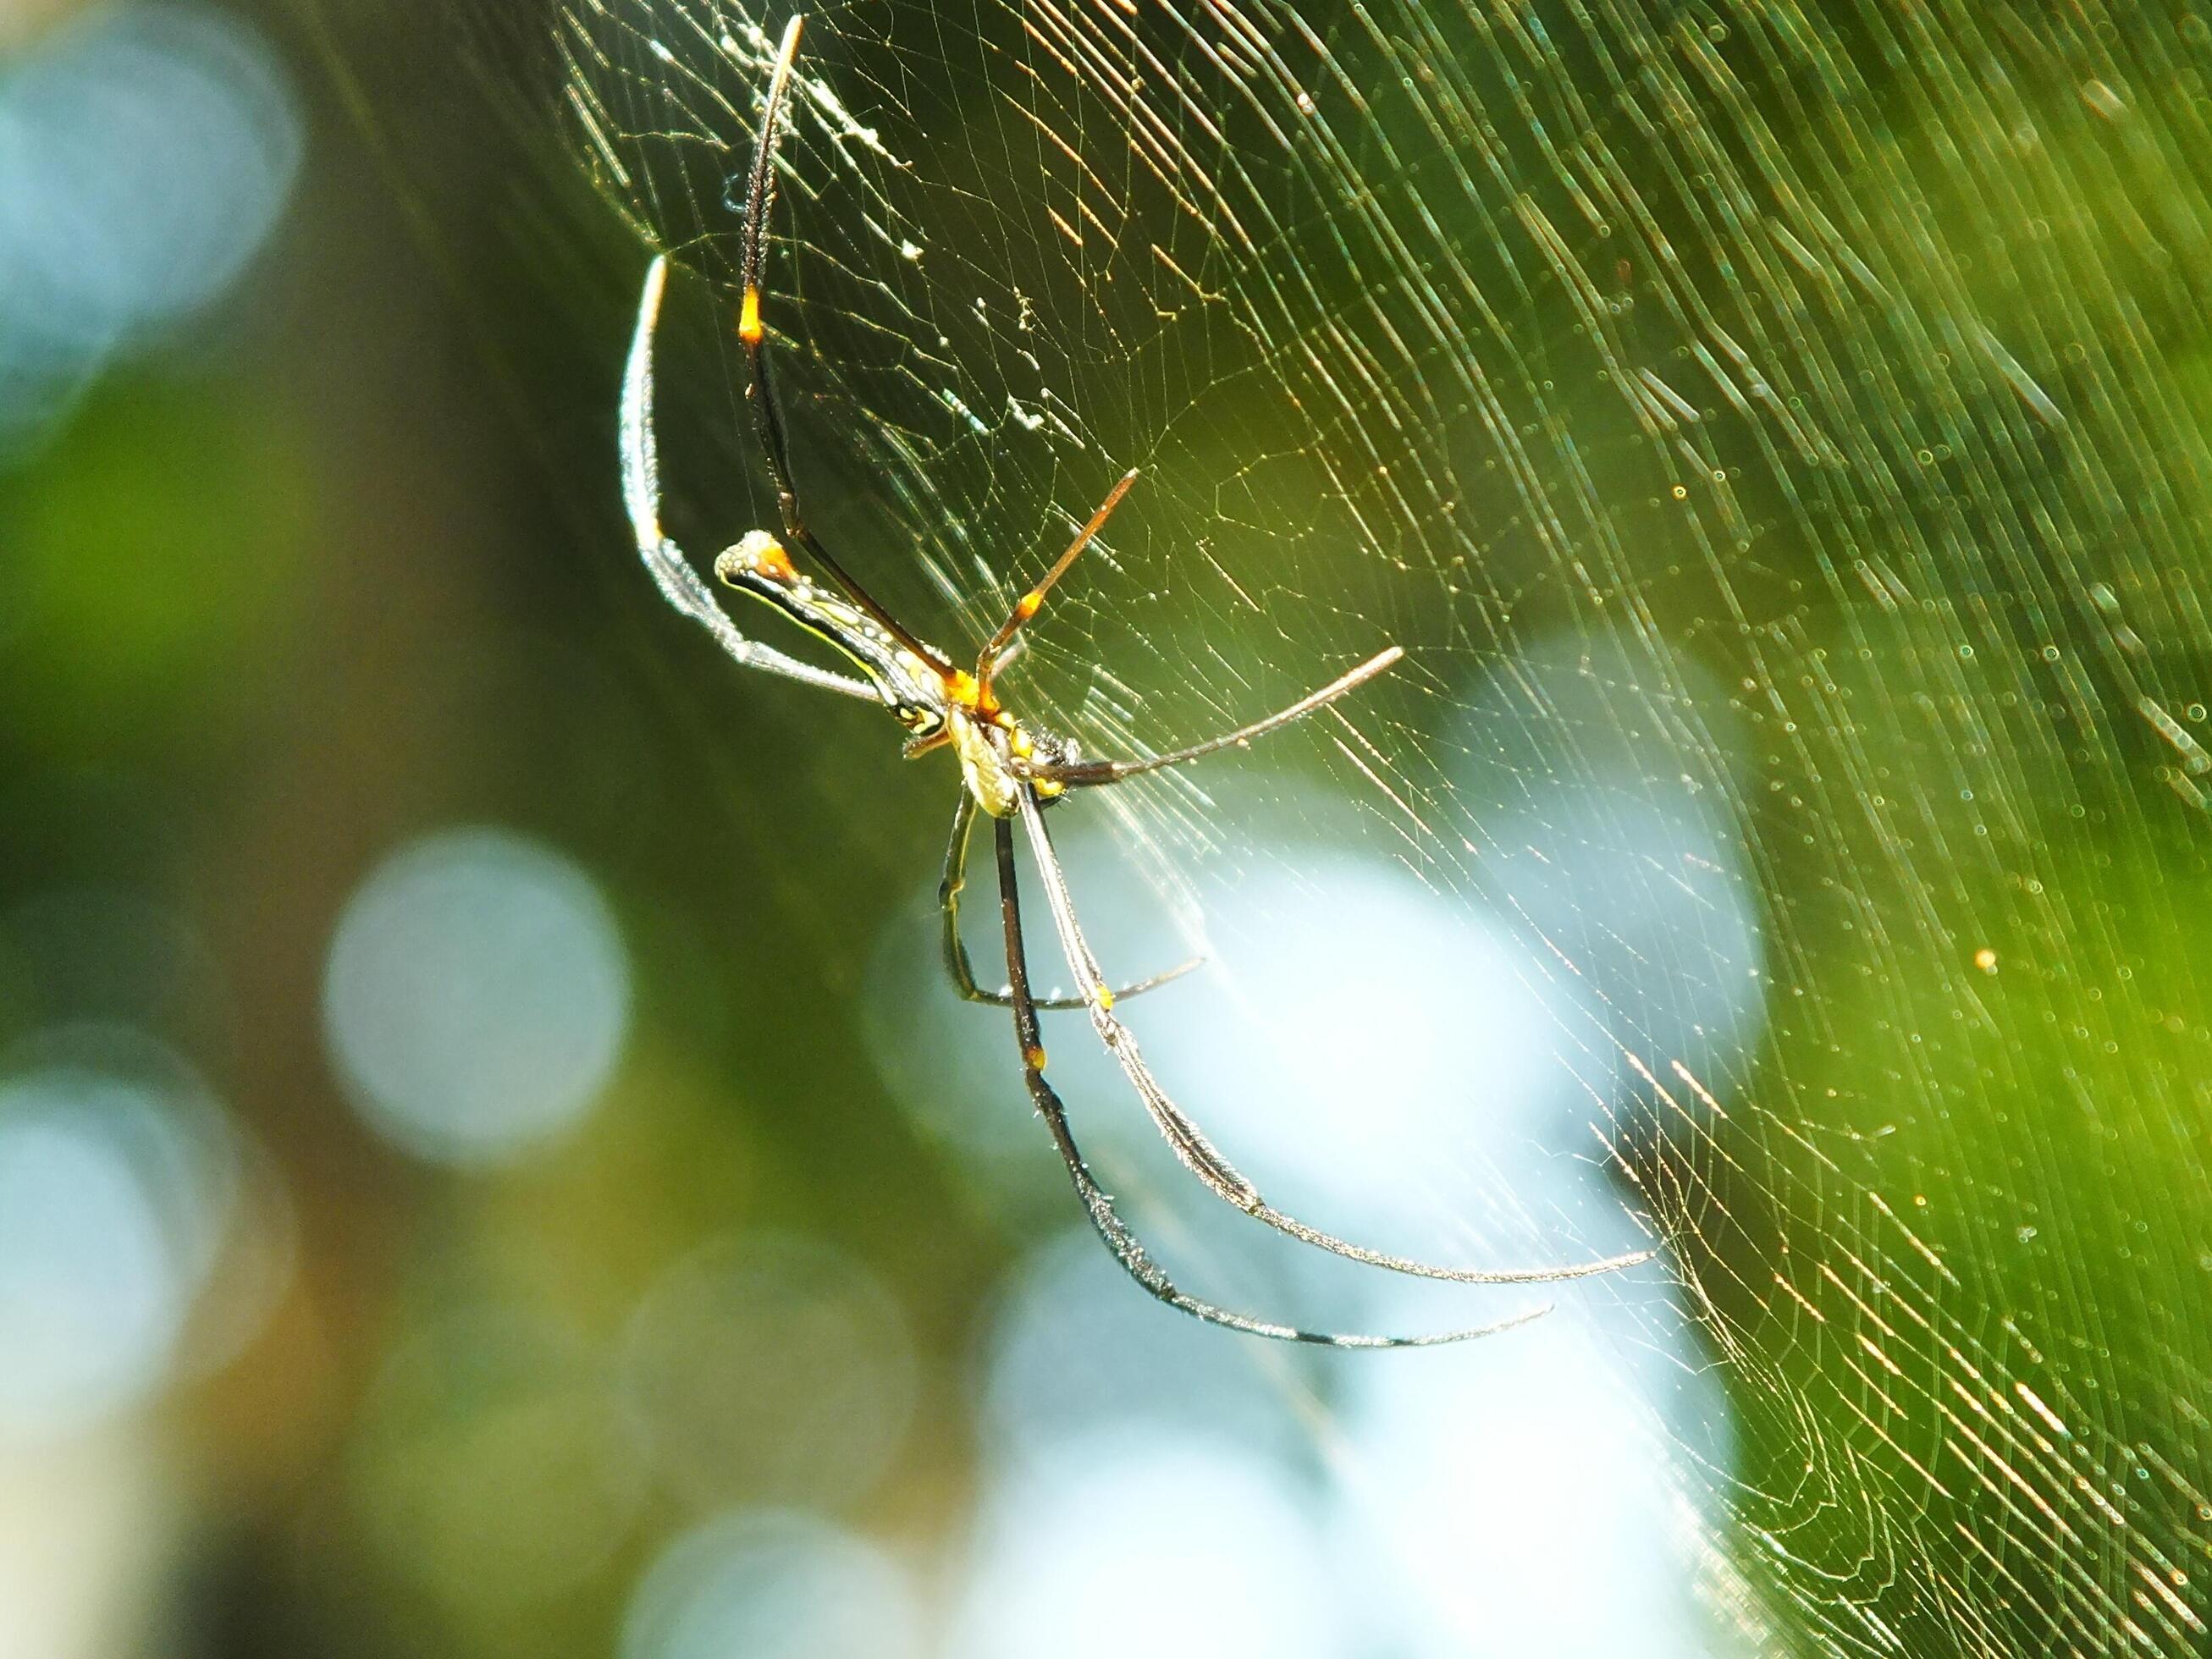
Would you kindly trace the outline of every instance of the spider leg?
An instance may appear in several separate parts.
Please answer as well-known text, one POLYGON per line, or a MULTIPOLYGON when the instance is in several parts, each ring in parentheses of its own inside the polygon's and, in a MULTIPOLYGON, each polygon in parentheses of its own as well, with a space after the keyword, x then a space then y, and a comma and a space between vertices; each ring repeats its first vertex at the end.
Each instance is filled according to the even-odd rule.
POLYGON ((656 258, 647 273, 626 373, 619 420, 625 500, 640 554, 665 598, 677 609, 704 624, 733 660, 828 690, 877 702, 878 693, 866 684, 803 662, 747 637, 734 625, 672 541, 665 536, 659 520, 659 489, 653 411, 653 343, 667 271, 665 258, 656 258))
POLYGON ((851 600, 905 647, 941 672, 951 673, 951 664, 903 627, 842 566, 806 526, 800 514, 782 414, 774 392, 762 313, 762 277, 766 250, 766 224, 773 208, 776 183, 775 163, 803 20, 795 13, 786 26, 765 99, 749 176, 740 249, 741 307, 737 331, 747 354, 750 380, 748 393, 757 432, 775 481, 786 538, 823 568, 851 600))
POLYGON ((1240 746, 1301 718, 1352 690, 1396 663, 1404 654, 1402 647, 1393 646, 1332 682, 1278 712, 1219 737, 1163 755, 1136 759, 1074 761, 1060 764, 1032 764, 1028 775, 1073 787, 1092 787, 1115 782, 1132 775, 1182 764, 1224 749, 1240 746))
POLYGON ((1103 526, 1138 477, 1138 469, 1132 468, 1122 476, 1048 573, 1018 599, 1004 623, 981 651, 978 660, 979 699, 988 706, 991 679, 998 670, 1000 653, 1012 644, 1022 628, 1039 611, 1048 592, 1103 526))
POLYGON ((1277 1231, 1322 1249, 1366 1264, 1413 1276, 1474 1284, 1549 1283, 1610 1273, 1649 1261, 1656 1252, 1647 1249, 1576 1263, 1530 1268, 1489 1269, 1446 1267, 1354 1244, 1269 1206, 1254 1185, 1216 1150, 1194 1122, 1175 1104, 1149 1070, 1132 1032, 1110 1012, 1115 1000, 1074 915, 1072 896, 1032 792, 1023 789, 1018 796, 1023 822, 1035 849, 1050 910, 1070 972, 1085 989, 1092 1025, 1179 1158, 1217 1196, 1277 1231))
POLYGON ((1342 1348, 1390 1348, 1437 1346, 1486 1336, 1528 1322, 1551 1311, 1549 1304, 1485 1326, 1419 1335, 1395 1336, 1316 1332, 1249 1317, 1191 1297, 1180 1290, 1121 1218, 1085 1163, 1070 1128, 1064 1105, 1043 1074, 1045 1060, 1037 1018, 1038 1004, 1030 994, 1010 820, 994 819, 996 857, 1014 1023, 1024 1063, 1025 1082, 1097 1232, 1123 1269, 1151 1295, 1189 1316, 1255 1336, 1342 1348))
MULTIPOLYGON (((958 900, 965 884, 965 872, 972 827, 977 807, 974 796, 963 787, 959 794, 939 894, 942 927, 942 952, 946 970, 958 994, 966 1001, 999 1006, 1013 1006, 1012 988, 994 991, 983 989, 974 978, 971 962, 958 926, 958 900)), ((1114 993, 1119 998, 1130 998, 1169 982, 1201 965, 1203 958, 1193 958, 1176 967, 1114 993)), ((1045 1010, 1073 1010, 1088 1006, 1085 998, 1079 997, 1032 999, 1032 1006, 1045 1010)))

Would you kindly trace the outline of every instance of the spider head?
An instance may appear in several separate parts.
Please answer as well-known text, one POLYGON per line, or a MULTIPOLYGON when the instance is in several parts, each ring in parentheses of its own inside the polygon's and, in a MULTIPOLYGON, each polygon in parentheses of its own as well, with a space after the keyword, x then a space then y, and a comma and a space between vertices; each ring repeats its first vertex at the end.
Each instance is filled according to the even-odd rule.
POLYGON ((907 730, 909 744, 936 739, 946 727, 949 698, 936 665, 926 661, 871 613, 838 591, 823 588, 796 568, 786 547, 770 532, 754 529, 718 556, 713 567, 718 580, 779 611, 848 659, 866 677, 884 703, 907 730))
POLYGON ((724 550, 714 561, 714 574, 726 585, 740 588, 749 586, 748 578, 787 589, 797 587, 800 580, 787 550, 774 536, 764 531, 756 530, 747 532, 738 544, 724 550))

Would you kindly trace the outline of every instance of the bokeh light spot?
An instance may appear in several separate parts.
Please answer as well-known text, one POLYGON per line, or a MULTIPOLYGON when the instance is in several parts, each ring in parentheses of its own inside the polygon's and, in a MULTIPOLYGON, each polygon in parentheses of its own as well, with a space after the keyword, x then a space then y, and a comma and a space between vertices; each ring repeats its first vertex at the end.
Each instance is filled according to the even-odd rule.
MULTIPOLYGON (((1310 1430, 1285 1389, 1285 1370, 1308 1358, 1249 1341, 1224 1340, 1221 1331, 1170 1313, 1134 1286, 1086 1225, 1077 1224, 1028 1255, 1006 1291, 992 1333, 976 1409, 985 1452, 1006 1465, 1048 1456, 1072 1437, 1109 1431, 1199 1434, 1211 1440, 1285 1455, 1302 1452, 1310 1430)), ((1243 1291, 1246 1279, 1233 1260, 1228 1282, 1243 1291)))
POLYGON ((222 1246, 234 1192, 234 1148, 197 1136, 198 1119, 144 1083, 68 1065, 31 1070, 0 1084, 0 1442, 43 1439, 143 1401, 169 1378, 187 1317, 222 1246))
POLYGON ((355 1495, 380 1554, 453 1610, 495 1616, 572 1587, 599 1567, 623 1539, 645 1490, 635 1443, 611 1393, 602 1358, 548 1322, 506 1307, 483 1305, 459 1310, 418 1332, 391 1357, 370 1395, 356 1449, 355 1495))
POLYGON ((1412 1365, 1353 1369, 1340 1425, 1346 1444, 1334 1546, 1352 1570, 1365 1616, 1396 1628, 1407 1654, 1506 1659, 1537 1653, 1561 1659, 1721 1659, 1739 1650, 1698 1596, 1699 1565, 1712 1526, 1700 1492, 1667 1455, 1668 1442, 1696 1447, 1716 1474, 1734 1464, 1728 1404, 1710 1372, 1697 1370, 1686 1343, 1673 1352, 1654 1321, 1596 1303, 1565 1309, 1511 1335, 1510 1350, 1490 1346, 1416 1356, 1412 1365))
POLYGON ((323 1006, 331 1053, 356 1104, 374 1128, 400 1146, 429 1161, 471 1168, 503 1163, 573 1128, 604 1090, 621 1052, 629 1008, 629 962, 612 915, 592 883, 568 860, 503 830, 473 830, 444 833, 402 849, 371 875, 346 908, 328 957, 323 1006))
POLYGON ((727 1513, 685 1534, 663 1553, 641 1584, 625 1621, 621 1659, 916 1659, 923 1649, 916 1600, 902 1569, 878 1548, 815 1517, 770 1510, 727 1513))
POLYGON ((915 1365, 905 1319, 889 1291, 859 1263, 810 1241, 774 1236, 720 1240, 682 1260, 663 1274, 633 1315, 624 1341, 622 1378, 629 1406, 645 1428, 667 1485, 702 1509, 739 1496, 823 1506, 855 1498, 878 1481, 903 1436, 912 1409, 915 1365))
POLYGON ((1048 1652, 1059 1659, 1217 1659, 1224 1655, 1269 1655, 1271 1659, 1322 1659, 1347 1651, 1340 1589, 1308 1517, 1314 1499, 1269 1463, 1195 1436, 1086 1436, 1011 1480, 990 1502, 950 1650, 969 1659, 1027 1659, 1048 1652))
POLYGON ((280 65, 259 37, 237 18, 177 6, 111 6, 27 55, 0 81, 0 449, 132 337, 205 306, 223 293, 267 238, 290 195, 304 143, 299 112, 280 65))

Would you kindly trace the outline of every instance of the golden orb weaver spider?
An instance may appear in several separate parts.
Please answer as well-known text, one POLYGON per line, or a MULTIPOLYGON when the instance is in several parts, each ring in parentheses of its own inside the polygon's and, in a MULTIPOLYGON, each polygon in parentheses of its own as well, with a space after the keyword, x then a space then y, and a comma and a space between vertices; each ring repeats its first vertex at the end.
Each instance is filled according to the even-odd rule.
POLYGON ((1310 1331, 1244 1316, 1193 1297, 1176 1287, 1125 1223, 1086 1165, 1058 1094, 1045 1077, 1039 1010, 1081 1007, 1179 1159, 1218 1198, 1293 1239, 1358 1261, 1414 1276, 1474 1284, 1550 1283, 1613 1271, 1650 1259, 1649 1249, 1557 1267, 1496 1270, 1443 1267, 1351 1243, 1273 1208, 1174 1103, 1152 1074, 1115 1003, 1180 977, 1194 962, 1115 992, 1084 936, 1042 811, 1073 790, 1103 786, 1245 744, 1332 702, 1390 667, 1403 653, 1393 646, 1278 713, 1219 737, 1163 755, 1134 760, 1085 759, 1071 740, 1024 726, 999 700, 994 684, 1024 629, 1138 477, 1126 472, 1057 562, 1019 600, 967 671, 906 629, 855 580, 806 526, 799 509, 782 418, 773 392, 760 286, 778 144, 802 23, 794 15, 783 33, 764 101, 748 184, 741 245, 739 337, 747 352, 753 422, 777 492, 784 538, 756 529, 715 558, 716 578, 769 606, 846 657, 863 678, 820 669, 749 638, 735 626, 662 528, 653 415, 653 343, 668 267, 657 257, 647 274, 625 377, 620 434, 625 497, 641 555, 668 601, 706 626, 735 661, 845 696, 881 702, 907 729, 906 756, 952 748, 963 774, 939 895, 945 965, 963 999, 1011 1008, 1027 1086, 1095 1230, 1121 1267, 1151 1295, 1192 1317, 1257 1336, 1341 1347, 1414 1347, 1486 1336, 1542 1316, 1548 1305, 1484 1326, 1404 1337, 1310 1331), (971 827, 979 809, 992 819, 1008 979, 1002 991, 977 984, 957 925, 971 827), (1068 1000, 1039 999, 1030 991, 1012 831, 1018 817, 1034 853, 1062 952, 1082 994, 1068 1000), (794 565, 787 546, 801 551, 835 583, 828 591, 794 565))

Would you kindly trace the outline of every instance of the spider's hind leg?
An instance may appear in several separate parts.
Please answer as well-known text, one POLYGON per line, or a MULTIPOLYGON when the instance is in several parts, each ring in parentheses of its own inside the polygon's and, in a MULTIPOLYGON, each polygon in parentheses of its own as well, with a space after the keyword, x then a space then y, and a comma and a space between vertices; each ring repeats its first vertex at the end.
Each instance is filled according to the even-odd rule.
MULTIPOLYGON (((975 980, 972 963, 958 927, 959 896, 964 890, 967 858, 977 804, 964 787, 959 795, 939 893, 942 952, 946 971, 957 994, 966 1001, 996 1006, 1013 1006, 1012 986, 995 991, 987 990, 975 980)), ((1203 959, 1194 957, 1175 967, 1112 993, 1118 1000, 1133 997, 1176 980, 1201 965, 1203 959)), ((1081 1009, 1088 1005, 1083 997, 1033 999, 1036 1008, 1055 1011, 1081 1009)))
POLYGON ((1312 1331, 1255 1318, 1212 1304, 1181 1291, 1126 1224, 1087 1166, 1070 1129, 1063 1103, 1043 1074, 1045 1061, 1037 1018, 1038 1002, 1030 994, 1010 820, 994 820, 995 843, 1012 1006, 1028 1087, 1096 1231, 1122 1268, 1152 1296, 1190 1317, 1255 1336, 1340 1348, 1395 1348, 1437 1346, 1487 1336, 1528 1322, 1551 1311, 1549 1304, 1481 1327, 1408 1336, 1377 1335, 1312 1331))
POLYGON ((1219 1152, 1194 1121, 1169 1097, 1147 1065, 1133 1033, 1112 1012, 1115 999, 1105 991, 1101 969, 1074 915, 1073 898, 1033 793, 1020 797, 1021 817, 1032 843, 1064 957, 1078 983, 1097 988, 1087 1000, 1092 1026, 1178 1158, 1217 1197, 1276 1231, 1332 1254, 1411 1276, 1469 1284, 1550 1283, 1612 1273, 1652 1260, 1654 1249, 1536 1267, 1498 1269, 1444 1267, 1351 1243, 1267 1204, 1254 1184, 1219 1152))

